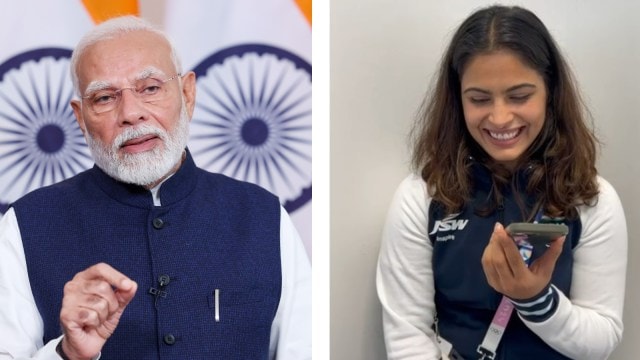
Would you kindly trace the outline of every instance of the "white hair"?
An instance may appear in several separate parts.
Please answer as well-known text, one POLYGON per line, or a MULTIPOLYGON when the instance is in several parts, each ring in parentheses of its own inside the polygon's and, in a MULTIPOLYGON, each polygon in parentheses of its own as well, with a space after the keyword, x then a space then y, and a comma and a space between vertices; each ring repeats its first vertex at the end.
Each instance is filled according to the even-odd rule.
POLYGON ((176 73, 182 73, 182 69, 180 60, 177 55, 175 48, 164 32, 149 22, 141 18, 132 15, 128 15, 110 19, 98 25, 84 35, 78 43, 72 54, 70 65, 70 70, 73 86, 77 95, 81 96, 79 87, 78 72, 78 61, 89 47, 101 41, 113 39, 128 32, 141 31, 148 31, 157 34, 167 41, 171 50, 170 57, 175 67, 176 73))

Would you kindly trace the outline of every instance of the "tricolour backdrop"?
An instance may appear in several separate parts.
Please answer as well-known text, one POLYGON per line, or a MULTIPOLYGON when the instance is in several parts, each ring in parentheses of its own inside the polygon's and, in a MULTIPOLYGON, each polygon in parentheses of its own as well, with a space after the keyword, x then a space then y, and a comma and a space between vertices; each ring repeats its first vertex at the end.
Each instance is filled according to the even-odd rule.
POLYGON ((183 61, 183 68, 195 71, 197 78, 196 106, 192 123, 189 147, 197 164, 206 169, 258 184, 278 195, 282 204, 291 215, 304 241, 309 257, 311 252, 311 89, 311 1, 267 0, 167 0, 165 27, 183 61))

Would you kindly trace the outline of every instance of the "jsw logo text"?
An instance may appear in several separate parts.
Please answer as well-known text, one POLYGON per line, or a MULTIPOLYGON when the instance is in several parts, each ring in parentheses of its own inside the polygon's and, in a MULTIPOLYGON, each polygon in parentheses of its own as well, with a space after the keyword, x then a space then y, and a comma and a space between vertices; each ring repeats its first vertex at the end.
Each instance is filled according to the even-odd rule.
POLYGON ((433 230, 428 234, 430 235, 434 234, 438 232, 452 231, 461 230, 466 226, 469 220, 467 219, 462 219, 458 220, 454 219, 446 219, 436 221, 433 230))

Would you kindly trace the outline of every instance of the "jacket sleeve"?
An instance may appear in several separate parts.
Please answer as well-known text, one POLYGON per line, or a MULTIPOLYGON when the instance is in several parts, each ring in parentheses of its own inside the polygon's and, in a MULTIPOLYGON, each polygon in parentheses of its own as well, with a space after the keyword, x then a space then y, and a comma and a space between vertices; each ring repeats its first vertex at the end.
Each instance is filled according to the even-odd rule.
POLYGON ((432 267, 432 246, 427 234, 429 201, 424 181, 415 175, 411 175, 400 184, 392 201, 383 232, 378 262, 376 283, 379 299, 382 305, 384 335, 388 359, 440 359, 440 352, 432 326, 435 313, 433 272, 432 267))
POLYGON ((542 322, 535 322, 522 319, 528 327, 554 349, 568 357, 576 359, 606 359, 618 345, 622 339, 623 325, 622 321, 627 261, 627 233, 624 212, 619 198, 612 186, 605 179, 599 178, 600 192, 597 203, 593 206, 583 206, 579 207, 582 230, 579 242, 573 251, 574 260, 572 282, 569 298, 559 291, 559 302, 555 313, 542 322))

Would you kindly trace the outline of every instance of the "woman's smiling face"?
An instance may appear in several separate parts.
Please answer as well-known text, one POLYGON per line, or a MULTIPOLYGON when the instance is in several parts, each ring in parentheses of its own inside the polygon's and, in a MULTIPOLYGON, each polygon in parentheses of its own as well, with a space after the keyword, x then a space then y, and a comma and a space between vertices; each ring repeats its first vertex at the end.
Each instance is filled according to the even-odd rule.
POLYGON ((525 64, 513 53, 507 50, 503 50, 475 56, 471 59, 463 71, 461 78, 461 95, 466 127, 473 138, 484 151, 495 160, 512 170, 519 159, 540 133, 544 124, 546 111, 547 93, 544 80, 538 72, 525 64))

